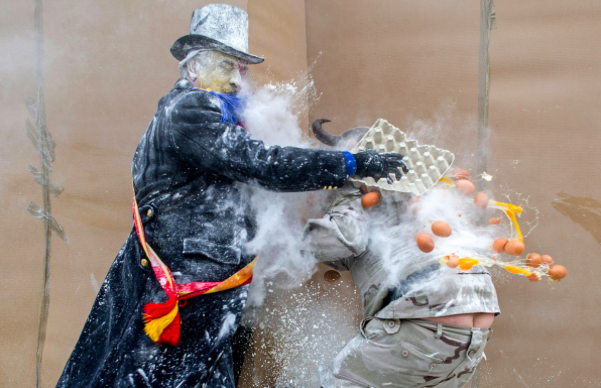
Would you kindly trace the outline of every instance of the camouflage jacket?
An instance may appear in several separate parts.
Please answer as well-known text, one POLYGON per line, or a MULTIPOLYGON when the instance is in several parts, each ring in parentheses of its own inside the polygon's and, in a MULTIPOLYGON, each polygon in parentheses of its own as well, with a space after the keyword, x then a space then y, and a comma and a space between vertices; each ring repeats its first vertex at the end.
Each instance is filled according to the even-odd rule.
POLYGON ((362 300, 364 317, 395 318, 401 319, 435 317, 475 312, 500 313, 496 292, 488 271, 482 267, 474 267, 466 273, 440 265, 436 250, 426 255, 418 249, 414 239, 414 233, 397 234, 404 204, 383 201, 373 209, 366 210, 360 204, 362 193, 348 184, 335 194, 324 217, 308 221, 305 231, 307 243, 317 259, 341 271, 349 270, 362 300))

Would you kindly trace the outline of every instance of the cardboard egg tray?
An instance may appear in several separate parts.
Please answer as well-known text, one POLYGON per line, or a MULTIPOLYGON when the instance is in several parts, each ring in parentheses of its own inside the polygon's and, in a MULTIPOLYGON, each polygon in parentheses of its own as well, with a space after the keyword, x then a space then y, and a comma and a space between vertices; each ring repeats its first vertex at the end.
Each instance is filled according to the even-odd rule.
POLYGON ((379 191, 382 196, 393 195, 398 201, 409 197, 422 195, 437 183, 449 169, 454 161, 454 155, 449 151, 440 149, 430 145, 421 145, 415 140, 408 140, 404 133, 383 119, 378 119, 350 153, 355 153, 369 149, 374 149, 379 153, 392 152, 404 155, 403 159, 410 170, 399 180, 392 174, 393 184, 389 184, 385 178, 381 178, 377 182, 371 177, 361 178, 355 175, 349 179, 357 189, 365 184, 368 191, 379 191))

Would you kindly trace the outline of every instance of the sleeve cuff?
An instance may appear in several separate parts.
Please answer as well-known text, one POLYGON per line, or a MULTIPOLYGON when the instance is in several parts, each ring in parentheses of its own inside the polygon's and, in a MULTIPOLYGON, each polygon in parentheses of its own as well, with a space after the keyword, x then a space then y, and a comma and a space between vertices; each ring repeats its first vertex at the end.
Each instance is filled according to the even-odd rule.
POLYGON ((356 161, 354 157, 350 152, 346 151, 343 152, 345 159, 346 169, 347 173, 347 177, 352 177, 350 176, 356 175, 355 174, 357 170, 357 166, 356 161))

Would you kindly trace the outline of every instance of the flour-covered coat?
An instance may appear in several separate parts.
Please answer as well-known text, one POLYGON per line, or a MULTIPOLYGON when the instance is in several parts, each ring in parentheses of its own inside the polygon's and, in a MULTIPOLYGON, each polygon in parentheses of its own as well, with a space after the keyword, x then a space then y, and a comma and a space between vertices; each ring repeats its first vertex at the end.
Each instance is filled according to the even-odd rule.
MULTIPOLYGON (((172 91, 161 99, 154 117, 137 148, 132 165, 134 187, 147 241, 171 270, 177 283, 222 281, 241 269, 254 258, 243 249, 255 233, 255 223, 248 199, 249 185, 257 185, 276 191, 303 191, 321 189, 325 186, 343 186, 346 179, 345 159, 341 152, 284 147, 266 147, 238 125, 221 123, 220 101, 207 92, 193 88, 189 82, 181 80, 172 91)), ((181 309, 181 346, 156 345, 143 332, 143 305, 150 302, 164 302, 166 298, 150 267, 142 265, 145 254, 133 230, 109 271, 78 341, 59 381, 58 387, 192 387, 205 382, 207 387, 234 387, 231 342, 245 304, 248 286, 243 286, 223 292, 191 298, 181 309)))

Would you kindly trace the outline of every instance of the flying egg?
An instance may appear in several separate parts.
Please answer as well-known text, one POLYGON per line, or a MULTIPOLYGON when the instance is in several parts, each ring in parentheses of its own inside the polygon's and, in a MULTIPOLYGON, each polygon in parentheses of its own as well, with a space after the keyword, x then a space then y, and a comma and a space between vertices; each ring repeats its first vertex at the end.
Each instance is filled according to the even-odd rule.
POLYGON ((362 198, 361 203, 364 208, 371 208, 375 206, 379 203, 380 199, 380 196, 378 192, 372 192, 365 194, 362 198))
POLYGON ((453 172, 451 176, 451 179, 454 181, 465 180, 469 179, 469 173, 467 170, 460 168, 456 168, 453 172))
POLYGON ((449 237, 452 233, 452 229, 449 224, 443 221, 437 221, 432 224, 431 229, 434 235, 441 237, 449 237))
POLYGON ((429 236, 425 235, 420 235, 417 239, 417 243, 418 247, 422 252, 427 253, 432 252, 434 249, 434 243, 432 239, 429 236))
POLYGON ((549 270, 548 273, 552 280, 558 281, 564 278, 567 274, 567 269, 564 267, 560 265, 552 265, 549 270))
POLYGON ((481 192, 474 197, 474 202, 477 208, 484 209, 488 207, 489 202, 489 198, 485 193, 481 192))
POLYGON ((519 240, 512 240, 507 243, 504 248, 505 252, 509 254, 510 255, 515 256, 519 255, 524 251, 525 247, 524 243, 519 240))
POLYGON ((493 252, 497 253, 501 253, 504 252, 505 247, 508 242, 508 239, 504 238, 500 238, 496 240, 493 243, 491 248, 493 252))
POLYGON ((459 192, 465 195, 469 195, 473 194, 475 190, 475 186, 474 185, 471 181, 467 180, 463 179, 465 180, 459 180, 455 182, 456 187, 459 192))

